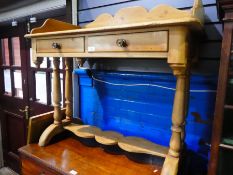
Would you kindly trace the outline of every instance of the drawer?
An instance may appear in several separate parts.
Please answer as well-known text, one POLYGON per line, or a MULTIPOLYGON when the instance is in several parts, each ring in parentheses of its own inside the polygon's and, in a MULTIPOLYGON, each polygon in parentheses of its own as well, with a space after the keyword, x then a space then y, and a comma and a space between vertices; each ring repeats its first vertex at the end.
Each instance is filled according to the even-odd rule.
POLYGON ((48 170, 47 168, 42 165, 35 162, 26 158, 23 158, 22 161, 22 171, 21 169, 22 175, 58 175, 59 173, 48 170))
POLYGON ((102 36, 92 36, 88 37, 87 42, 87 51, 90 52, 164 52, 168 51, 168 31, 156 31, 154 32, 135 33, 127 34, 108 35, 102 36))
POLYGON ((72 37, 70 38, 62 38, 44 39, 37 39, 36 42, 36 49, 37 53, 77 53, 84 52, 84 38, 82 37, 72 37))

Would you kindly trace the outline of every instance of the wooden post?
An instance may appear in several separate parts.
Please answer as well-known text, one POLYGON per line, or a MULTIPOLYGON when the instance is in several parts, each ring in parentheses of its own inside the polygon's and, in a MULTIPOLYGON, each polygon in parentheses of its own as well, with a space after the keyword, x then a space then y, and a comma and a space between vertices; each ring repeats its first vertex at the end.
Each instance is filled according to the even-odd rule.
POLYGON ((186 86, 187 82, 186 78, 187 78, 184 70, 180 69, 178 68, 180 67, 173 67, 174 71, 175 69, 174 73, 177 78, 176 90, 175 95, 173 107, 172 118, 172 129, 171 127, 172 132, 172 136, 170 141, 170 145, 169 154, 170 155, 174 157, 179 157, 181 149, 183 137, 183 130, 185 119, 185 115, 186 111, 185 107, 187 106, 186 103, 187 94, 186 93, 186 86))
POLYGON ((180 156, 181 151, 183 147, 185 134, 185 116, 187 112, 187 104, 188 95, 187 90, 188 92, 188 88, 187 86, 189 81, 189 77, 187 75, 186 67, 182 65, 172 64, 171 66, 173 70, 174 74, 177 78, 176 90, 175 95, 173 107, 172 118, 172 124, 171 131, 172 129, 172 134, 170 142, 170 147, 168 153, 165 160, 161 175, 176 175, 178 172, 180 156))
POLYGON ((53 78, 53 93, 54 109, 54 124, 57 125, 61 125, 62 123, 61 106, 61 93, 60 76, 59 68, 60 62, 59 57, 54 57, 53 60, 54 67, 53 72, 54 77, 53 78))
POLYGON ((60 77, 60 73, 59 68, 60 62, 59 57, 54 57, 53 60, 54 67, 53 72, 53 96, 54 108, 54 112, 53 116, 54 120, 53 124, 49 125, 45 130, 40 137, 39 142, 39 146, 46 146, 52 138, 56 135, 60 133, 64 130, 62 120, 61 101, 61 90, 60 77))
MULTIPOLYGON (((83 65, 85 61, 85 59, 83 58, 75 58, 75 68, 81 69, 79 68, 83 67, 83 65)), ((72 92, 76 94, 76 98, 79 98, 80 100, 80 87, 79 83, 80 83, 78 80, 77 82, 75 82, 74 87, 75 91, 74 92, 72 92)), ((77 104, 75 104, 77 108, 76 110, 77 112, 77 117, 76 115, 77 121, 77 122, 82 123, 82 121, 80 117, 80 110, 81 104, 80 106, 80 102, 78 99, 77 104)), ((76 75, 77 77, 79 76, 77 75, 76 75)))
MULTIPOLYGON (((185 76, 186 77, 185 80, 185 107, 184 105, 185 115, 184 113, 185 119, 188 114, 189 104, 190 87, 190 65, 188 62, 187 69, 185 76)), ((184 145, 184 140, 186 135, 185 128, 186 122, 184 119, 183 127, 183 131, 181 136, 182 142, 184 145)), ((182 146, 183 149, 183 145, 182 146)))
POLYGON ((85 61, 85 59, 83 58, 76 58, 75 62, 76 62, 78 68, 83 67, 83 65, 85 61))
POLYGON ((66 120, 71 121, 73 113, 72 115, 72 59, 68 58, 65 58, 65 63, 66 69, 65 67, 66 72, 65 77, 65 96, 66 112, 66 120))

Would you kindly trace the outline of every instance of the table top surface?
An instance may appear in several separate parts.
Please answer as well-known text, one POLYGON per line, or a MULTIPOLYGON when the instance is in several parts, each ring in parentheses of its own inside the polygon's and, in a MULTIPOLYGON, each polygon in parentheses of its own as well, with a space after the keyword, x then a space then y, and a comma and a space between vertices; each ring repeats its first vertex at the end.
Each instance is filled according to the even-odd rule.
POLYGON ((105 150, 99 146, 92 147, 85 145, 76 139, 77 138, 69 137, 63 140, 49 145, 45 147, 39 147, 38 144, 30 144, 23 147, 18 150, 22 155, 28 157, 48 167, 64 174, 68 173, 72 170, 76 171, 80 175, 90 175, 94 174, 109 175, 117 175, 121 174, 130 175, 139 175, 143 174, 148 175, 152 175, 160 174, 161 170, 161 165, 155 165, 155 161, 153 159, 147 160, 147 163, 143 162, 139 163, 128 158, 137 157, 138 160, 145 161, 145 155, 138 155, 134 156, 127 154, 123 152, 119 153, 114 152, 110 153, 105 150))

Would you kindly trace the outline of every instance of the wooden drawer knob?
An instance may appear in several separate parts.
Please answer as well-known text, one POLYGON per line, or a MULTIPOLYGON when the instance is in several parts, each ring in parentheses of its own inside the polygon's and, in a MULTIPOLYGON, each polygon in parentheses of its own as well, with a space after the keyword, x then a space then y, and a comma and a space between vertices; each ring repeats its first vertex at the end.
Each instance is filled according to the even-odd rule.
POLYGON ((124 39, 117 39, 116 44, 118 45, 116 46, 123 47, 127 47, 127 41, 124 39))
POLYGON ((52 44, 52 48, 55 49, 61 49, 61 45, 59 43, 53 42, 52 44))

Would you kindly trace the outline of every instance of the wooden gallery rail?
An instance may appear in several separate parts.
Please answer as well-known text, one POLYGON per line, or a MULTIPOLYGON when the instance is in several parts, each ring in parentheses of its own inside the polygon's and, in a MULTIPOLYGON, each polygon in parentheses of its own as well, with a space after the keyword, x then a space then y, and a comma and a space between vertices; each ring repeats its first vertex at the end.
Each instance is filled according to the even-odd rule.
POLYGON ((39 145, 43 146, 47 145, 52 137, 66 129, 81 137, 88 138, 95 138, 97 142, 107 145, 117 145, 124 150, 132 152, 150 154, 165 158, 165 160, 161 174, 164 175, 176 175, 178 172, 178 166, 185 136, 185 117, 187 112, 189 89, 189 76, 191 60, 197 58, 198 46, 197 48, 198 39, 203 29, 203 9, 201 0, 195 0, 193 8, 188 11, 182 11, 166 5, 161 5, 157 6, 148 12, 144 7, 133 7, 121 9, 113 17, 109 14, 102 14, 94 21, 82 28, 66 23, 49 19, 39 28, 34 29, 26 37, 32 39, 33 59, 35 64, 39 66, 42 62, 41 57, 54 57, 53 63, 54 67, 53 93, 54 101, 54 123, 49 126, 42 134, 39 141, 39 145), (119 133, 111 131, 102 131, 98 128, 93 126, 72 124, 72 72, 71 67, 72 57, 76 57, 81 60, 84 58, 142 58, 152 59, 161 58, 166 59, 177 79, 176 89, 173 107, 172 120, 172 132, 169 149, 166 147, 152 143, 142 138, 132 137, 125 137, 119 133), (59 61, 58 57, 64 57, 66 67, 65 88, 66 118, 63 119, 61 113, 61 92, 59 70, 59 61))

